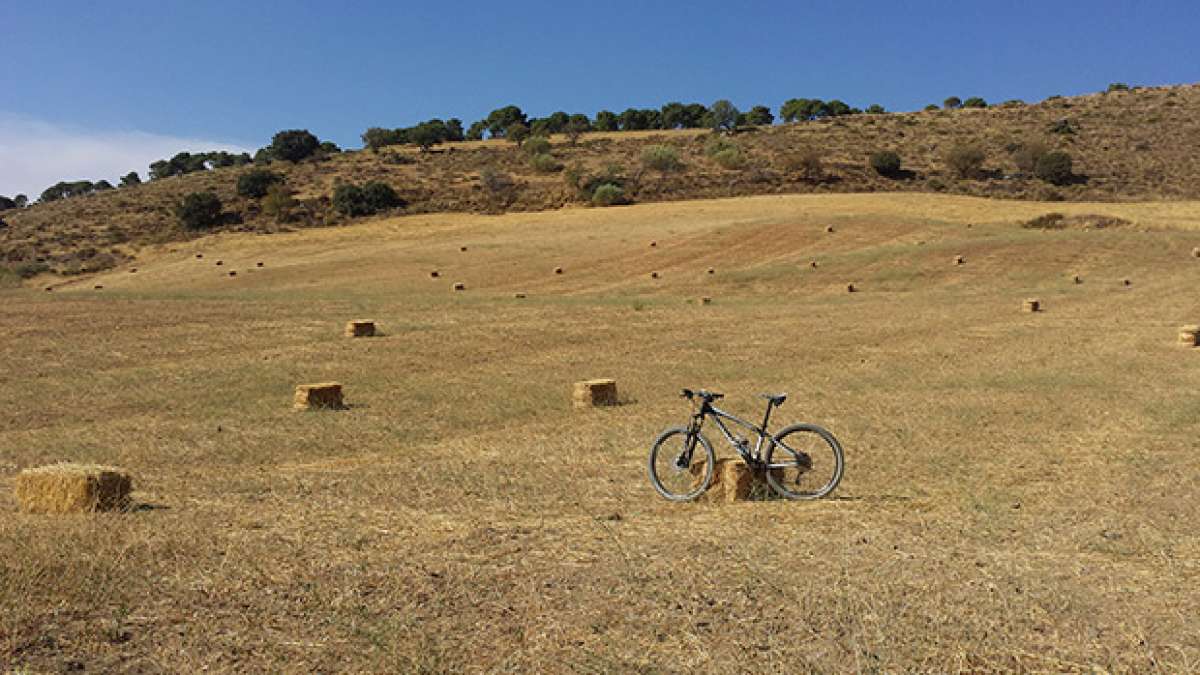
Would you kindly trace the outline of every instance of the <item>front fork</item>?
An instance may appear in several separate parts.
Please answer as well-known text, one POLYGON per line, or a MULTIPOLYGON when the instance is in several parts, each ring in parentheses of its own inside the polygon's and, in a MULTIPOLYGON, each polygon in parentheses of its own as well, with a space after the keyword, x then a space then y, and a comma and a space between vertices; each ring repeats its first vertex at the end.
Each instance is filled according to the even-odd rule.
POLYGON ((703 423, 704 415, 703 410, 694 414, 689 424, 683 449, 677 458, 675 463, 678 468, 683 469, 690 466, 692 457, 699 433, 703 423))

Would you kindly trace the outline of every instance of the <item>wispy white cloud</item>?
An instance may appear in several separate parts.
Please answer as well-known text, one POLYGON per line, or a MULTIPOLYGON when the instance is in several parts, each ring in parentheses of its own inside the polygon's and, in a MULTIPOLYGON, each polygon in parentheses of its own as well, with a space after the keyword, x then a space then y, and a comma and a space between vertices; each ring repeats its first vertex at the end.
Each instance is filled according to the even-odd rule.
POLYGON ((232 152, 251 151, 236 144, 134 131, 105 131, 63 126, 28 117, 0 111, 0 195, 26 194, 32 202, 46 188, 61 180, 108 180, 115 185, 117 177, 136 170, 144 181, 147 177, 147 165, 153 161, 169 157, 180 151, 226 150, 232 152))

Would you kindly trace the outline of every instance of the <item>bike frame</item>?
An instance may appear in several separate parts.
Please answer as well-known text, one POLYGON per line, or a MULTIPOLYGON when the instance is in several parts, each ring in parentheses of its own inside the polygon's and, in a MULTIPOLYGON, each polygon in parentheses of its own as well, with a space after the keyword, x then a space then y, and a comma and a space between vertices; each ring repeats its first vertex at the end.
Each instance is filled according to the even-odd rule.
POLYGON ((748 464, 760 464, 765 441, 774 445, 775 442, 767 430, 768 423, 774 406, 768 402, 762 425, 759 426, 713 406, 710 401, 702 399, 699 410, 693 414, 693 418, 689 430, 689 436, 693 437, 699 433, 705 420, 711 417, 727 441, 748 464), (758 437, 752 454, 733 434, 724 421, 729 421, 754 433, 758 437))

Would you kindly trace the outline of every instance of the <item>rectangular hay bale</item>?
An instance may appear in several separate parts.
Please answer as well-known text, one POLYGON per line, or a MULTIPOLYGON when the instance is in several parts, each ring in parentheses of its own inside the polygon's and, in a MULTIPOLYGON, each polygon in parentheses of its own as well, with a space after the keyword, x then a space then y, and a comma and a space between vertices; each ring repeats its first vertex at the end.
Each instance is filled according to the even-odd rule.
POLYGON ((374 336, 376 331, 375 322, 371 320, 354 320, 347 323, 345 329, 345 337, 369 337, 374 336))
POLYGON ((610 406, 617 405, 618 401, 616 382, 612 379, 594 379, 575 383, 573 393, 573 407, 578 408, 583 408, 601 406, 610 406))
POLYGON ((1181 346, 1188 347, 1195 347, 1200 346, 1200 325, 1189 325, 1180 327, 1178 337, 1178 341, 1181 346))
POLYGON ((329 382, 315 384, 297 385, 294 397, 294 409, 299 410, 322 409, 344 409, 342 386, 338 383, 329 382))
POLYGON ((14 491, 20 510, 25 513, 50 514, 123 510, 129 508, 132 480, 128 473, 114 467, 68 463, 62 463, 27 469, 18 474, 14 480, 14 491))

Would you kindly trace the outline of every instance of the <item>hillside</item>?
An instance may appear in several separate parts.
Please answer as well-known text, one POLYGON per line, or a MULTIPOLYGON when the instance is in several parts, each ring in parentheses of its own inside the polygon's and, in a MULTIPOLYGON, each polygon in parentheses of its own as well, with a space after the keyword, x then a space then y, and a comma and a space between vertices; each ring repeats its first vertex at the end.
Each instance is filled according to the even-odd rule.
MULTIPOLYGON (((560 163, 594 174, 616 166, 634 203, 760 194, 894 191, 937 192, 1005 198, 1078 201, 1186 199, 1200 197, 1200 86, 1191 85, 1055 99, 1036 104, 960 110, 852 116, 763 128, 729 139, 740 147, 744 166, 724 169, 704 152, 712 135, 693 131, 586 134, 576 147, 556 137, 552 153, 560 163), (1077 179, 1067 186, 1052 186, 1018 170, 1011 154, 1023 144, 1038 141, 1071 154, 1077 179), (945 167, 944 154, 958 144, 975 144, 985 151, 984 171, 976 178, 960 179, 945 167), (655 143, 676 146, 683 168, 665 173, 642 169, 641 151, 655 143), (883 178, 867 166, 868 156, 883 148, 898 152, 907 173, 901 178, 883 178), (817 151, 824 165, 823 177, 806 177, 792 167, 804 150, 817 151), (1049 131, 1064 119, 1068 134, 1049 131)), ((409 203, 400 213, 539 211, 580 203, 576 191, 567 185, 562 172, 536 173, 524 153, 505 141, 460 142, 424 154, 408 148, 348 152, 320 161, 273 164, 300 202, 294 221, 282 225, 263 215, 257 201, 236 196, 235 181, 244 168, 218 169, 3 213, 7 226, 0 229, 0 264, 27 277, 41 270, 70 275, 109 268, 136 257, 144 246, 199 237, 179 226, 172 209, 187 193, 209 189, 221 196, 229 222, 222 230, 263 232, 346 223, 331 207, 330 194, 338 182, 386 181, 409 203), (489 167, 513 179, 512 189, 493 193, 481 186, 480 170, 489 167)))
POLYGON ((1200 201, 1056 204, 911 193, 764 196, 492 216, 434 213, 273 235, 226 234, 144 251, 135 275, 125 269, 69 280, 50 294, 34 288, 0 290, 0 581, 0 672, 575 672, 579 673, 910 672, 1189 672, 1200 662, 1200 482, 1199 350, 1177 346, 1177 327, 1200 322, 1200 301, 1191 290, 1200 264, 1200 201), (846 476, 831 500, 714 505, 667 503, 648 484, 645 456, 657 432, 688 420, 680 387, 722 390, 729 411, 759 418, 759 391, 790 392, 774 423, 813 422, 831 429, 846 447, 846 476), (62 460, 116 464, 133 473, 137 508, 132 513, 53 517, 17 513, 11 479, 24 468, 62 460), (290 409, 295 384, 331 380, 344 384, 349 410, 299 413, 290 409), (616 378, 624 405, 591 411, 570 408, 571 383, 593 377, 616 378), (1049 210, 1120 217, 1134 226, 1037 230, 1019 224, 1049 210), (382 335, 365 340, 341 337, 345 320, 377 320, 382 335), (1044 312, 1020 311, 1030 296, 1042 299, 1044 312))

